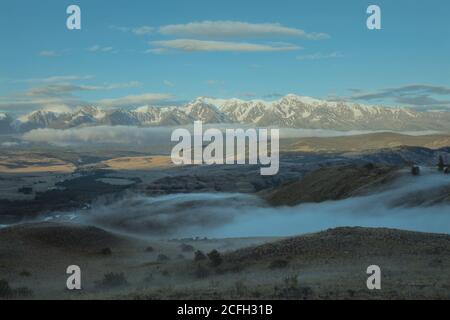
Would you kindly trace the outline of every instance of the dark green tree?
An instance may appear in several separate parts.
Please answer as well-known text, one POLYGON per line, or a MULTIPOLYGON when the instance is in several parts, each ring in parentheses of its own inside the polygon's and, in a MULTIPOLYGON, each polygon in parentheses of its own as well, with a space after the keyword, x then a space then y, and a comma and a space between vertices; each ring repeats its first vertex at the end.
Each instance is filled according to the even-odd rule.
POLYGON ((215 267, 219 266, 222 262, 223 260, 220 253, 216 250, 212 250, 209 254, 208 252, 208 257, 212 266, 215 267))
POLYGON ((198 262, 204 260, 208 259, 207 258, 206 256, 202 251, 198 250, 195 252, 194 261, 198 262))
POLYGON ((445 167, 444 160, 442 155, 440 155, 439 158, 438 167, 439 171, 443 171, 445 167))
POLYGON ((416 165, 414 165, 413 167, 412 165, 411 171, 412 175, 416 176, 420 175, 420 167, 416 165))

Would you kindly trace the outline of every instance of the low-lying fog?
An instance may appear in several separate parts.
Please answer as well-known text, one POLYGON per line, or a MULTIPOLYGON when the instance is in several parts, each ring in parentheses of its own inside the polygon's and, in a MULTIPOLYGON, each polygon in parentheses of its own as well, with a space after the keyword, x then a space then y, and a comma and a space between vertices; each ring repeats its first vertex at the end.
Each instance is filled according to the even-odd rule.
MULTIPOLYGON (((22 135, 23 142, 48 143, 57 145, 90 144, 103 144, 107 143, 120 144, 127 144, 151 146, 157 145, 164 141, 165 144, 170 141, 171 134, 177 127, 144 127, 122 126, 97 126, 93 127, 86 127, 67 129, 63 130, 57 129, 36 129, 22 135)), ((358 130, 342 131, 315 129, 298 129, 280 128, 280 138, 330 137, 360 135, 387 131, 376 131, 358 130)), ((251 128, 244 125, 230 124, 205 124, 202 129, 215 128, 223 130, 230 128, 242 128, 244 129, 251 128)), ((441 133, 438 131, 407 131, 403 132, 396 132, 408 135, 417 136, 441 133)), ((184 127, 192 132, 194 126, 188 125, 184 127)))
POLYGON ((429 171, 418 177, 406 175, 383 191, 372 195, 314 204, 303 204, 293 207, 269 207, 258 197, 253 195, 212 193, 167 195, 156 197, 132 194, 110 203, 106 200, 97 202, 90 209, 70 213, 70 217, 81 223, 91 224, 111 230, 143 236, 163 238, 207 237, 211 238, 297 235, 342 226, 385 227, 439 233, 450 233, 450 204, 432 205, 428 203, 418 206, 416 201, 421 198, 425 201, 437 198, 442 187, 450 187, 450 176, 429 171))

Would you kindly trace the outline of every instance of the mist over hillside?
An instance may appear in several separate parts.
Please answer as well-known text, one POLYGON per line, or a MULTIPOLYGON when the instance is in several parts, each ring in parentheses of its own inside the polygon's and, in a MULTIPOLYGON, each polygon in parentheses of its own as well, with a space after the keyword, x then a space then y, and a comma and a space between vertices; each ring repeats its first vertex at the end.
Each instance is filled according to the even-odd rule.
POLYGON ((63 214, 54 213, 49 221, 63 221, 68 219, 89 225, 94 225, 118 232, 157 238, 208 236, 220 238, 264 236, 290 236, 344 226, 385 227, 428 232, 448 232, 450 225, 450 217, 447 213, 450 209, 449 202, 437 203, 431 201, 416 205, 417 194, 426 194, 433 195, 436 191, 450 186, 450 176, 426 170, 421 177, 415 177, 405 174, 381 190, 369 194, 336 201, 325 201, 318 203, 304 203, 294 206, 272 207, 257 196, 245 194, 216 193, 173 194, 156 197, 151 197, 140 194, 128 194, 120 199, 105 201, 99 200, 88 210, 74 211, 63 214))

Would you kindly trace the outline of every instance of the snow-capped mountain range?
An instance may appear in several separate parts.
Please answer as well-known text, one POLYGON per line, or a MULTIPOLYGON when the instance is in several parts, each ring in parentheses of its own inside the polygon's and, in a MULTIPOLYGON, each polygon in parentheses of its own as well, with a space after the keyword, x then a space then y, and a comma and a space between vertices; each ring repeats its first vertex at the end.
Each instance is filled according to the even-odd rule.
POLYGON ((379 106, 371 106, 350 102, 335 102, 294 95, 288 95, 278 100, 269 102, 260 100, 218 99, 203 97, 198 98, 182 106, 165 107, 145 106, 133 109, 122 108, 114 109, 102 109, 98 107, 82 107, 70 113, 60 113, 52 111, 39 110, 19 117, 15 119, 5 113, 0 113, 0 133, 24 132, 40 128, 47 128, 64 129, 85 126, 108 125, 143 126, 172 126, 192 124, 196 120, 200 120, 206 123, 230 123, 263 127, 269 127, 341 130, 392 130, 396 131, 409 130, 443 130, 448 131, 450 127, 450 112, 420 112, 407 108, 394 108, 379 106))

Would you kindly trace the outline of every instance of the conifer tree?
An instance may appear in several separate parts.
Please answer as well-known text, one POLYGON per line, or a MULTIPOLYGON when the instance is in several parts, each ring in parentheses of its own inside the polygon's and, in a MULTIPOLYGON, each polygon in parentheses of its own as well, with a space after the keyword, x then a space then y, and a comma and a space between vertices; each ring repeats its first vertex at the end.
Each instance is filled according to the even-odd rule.
POLYGON ((440 155, 439 158, 438 167, 439 171, 443 171, 445 167, 444 160, 442 155, 440 155))

